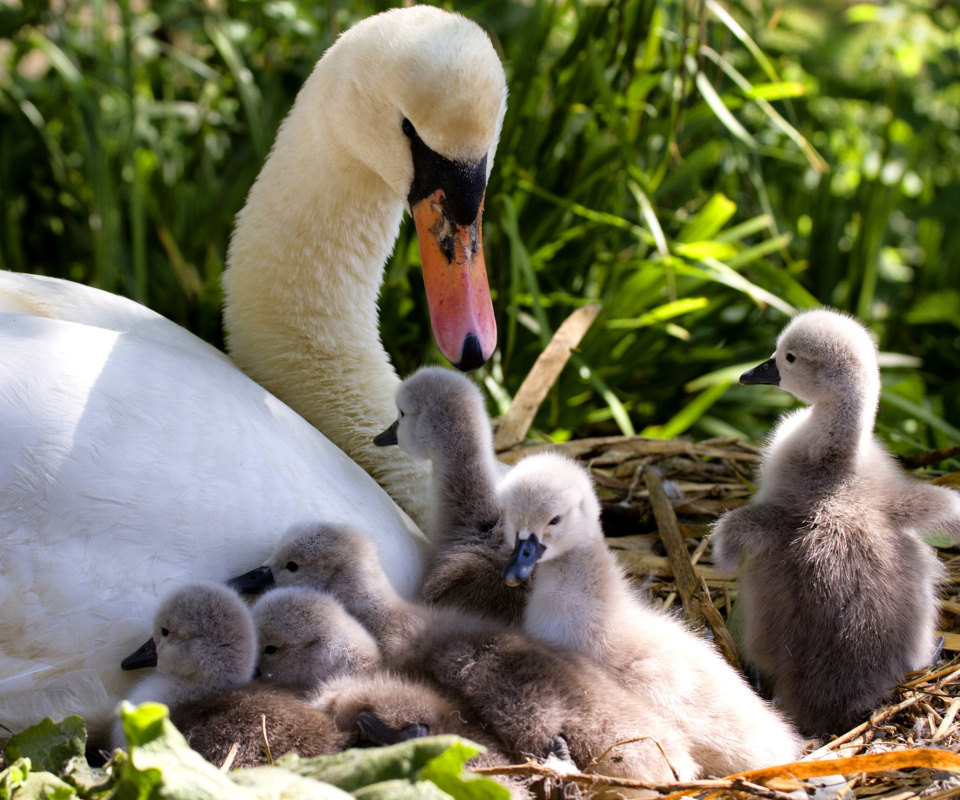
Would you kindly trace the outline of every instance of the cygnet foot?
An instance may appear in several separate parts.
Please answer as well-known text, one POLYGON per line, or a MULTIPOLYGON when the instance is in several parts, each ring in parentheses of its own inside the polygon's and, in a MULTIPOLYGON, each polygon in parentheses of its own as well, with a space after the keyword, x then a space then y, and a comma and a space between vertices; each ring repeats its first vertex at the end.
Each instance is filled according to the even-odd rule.
POLYGON ((415 723, 398 730, 391 728, 371 712, 365 712, 358 713, 356 723, 360 731, 361 739, 378 746, 390 745, 418 738, 422 738, 430 735, 430 730, 426 725, 415 723))

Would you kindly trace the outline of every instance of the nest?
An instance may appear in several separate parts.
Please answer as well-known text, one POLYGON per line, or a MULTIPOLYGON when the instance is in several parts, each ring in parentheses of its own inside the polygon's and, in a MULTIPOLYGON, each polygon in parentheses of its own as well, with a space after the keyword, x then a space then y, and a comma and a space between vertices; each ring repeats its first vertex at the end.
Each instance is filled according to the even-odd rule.
MULTIPOLYGON (((754 490, 751 480, 761 457, 757 448, 735 440, 713 439, 697 443, 636 437, 607 437, 514 448, 502 452, 499 458, 511 464, 527 453, 548 448, 581 460, 592 472, 603 507, 603 521, 608 543, 642 592, 664 610, 680 607, 694 626, 709 631, 726 658, 740 669, 740 653, 728 627, 737 595, 737 579, 714 566, 708 536, 713 522, 725 511, 746 503, 754 490)), ((535 775, 554 785, 574 782, 591 794, 610 797, 643 788, 666 798, 686 796, 715 797, 734 795, 796 800, 798 789, 821 800, 834 797, 903 800, 919 796, 939 800, 960 795, 960 647, 960 557, 952 548, 937 551, 947 570, 948 579, 943 590, 941 627, 945 640, 941 661, 925 670, 907 675, 887 704, 850 731, 827 743, 810 742, 807 755, 799 762, 725 779, 673 784, 605 780, 597 774, 560 775, 543 766, 530 764, 509 769, 518 774, 535 775)), ((905 466, 923 465, 941 452, 905 458, 905 466)))

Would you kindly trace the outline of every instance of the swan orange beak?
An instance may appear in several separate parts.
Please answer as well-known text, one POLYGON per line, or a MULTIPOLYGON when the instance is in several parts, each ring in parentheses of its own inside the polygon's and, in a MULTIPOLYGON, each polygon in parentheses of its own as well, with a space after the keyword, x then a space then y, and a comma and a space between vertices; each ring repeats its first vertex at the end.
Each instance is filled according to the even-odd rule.
POLYGON ((477 369, 490 358, 496 346, 497 332, 482 248, 481 221, 483 202, 481 198, 475 219, 467 224, 457 224, 448 212, 445 189, 438 189, 413 204, 412 209, 420 248, 423 276, 434 336, 441 353, 458 369, 465 371, 477 369))

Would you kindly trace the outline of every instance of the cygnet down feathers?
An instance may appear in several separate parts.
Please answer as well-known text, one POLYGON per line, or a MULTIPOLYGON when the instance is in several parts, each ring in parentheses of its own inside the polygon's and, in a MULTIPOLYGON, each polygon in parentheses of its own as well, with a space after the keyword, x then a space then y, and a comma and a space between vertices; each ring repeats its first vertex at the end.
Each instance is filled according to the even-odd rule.
POLYGON ((606 546, 600 522, 600 509, 589 474, 573 461, 559 454, 547 453, 527 457, 518 463, 500 486, 507 538, 515 542, 514 556, 503 577, 513 584, 533 573, 532 590, 523 622, 524 631, 537 639, 570 648, 594 659, 624 687, 645 700, 684 737, 703 774, 721 776, 791 761, 799 754, 800 740, 788 724, 754 692, 713 646, 674 617, 653 608, 635 592, 612 552, 606 546))
POLYGON ((398 420, 374 441, 381 445, 396 444, 413 458, 432 461, 431 502, 428 536, 431 542, 427 573, 419 594, 423 601, 453 606, 512 624, 520 623, 528 592, 527 586, 509 587, 497 580, 510 554, 503 535, 502 516, 496 493, 499 470, 494 453, 490 422, 481 392, 468 377, 440 367, 424 367, 403 381, 396 394, 398 420))
MULTIPOLYGON (((189 584, 168 595, 161 604, 154 621, 155 665, 158 671, 137 685, 128 699, 135 704, 150 700, 171 706, 171 721, 183 734, 190 746, 213 764, 222 765, 235 742, 239 746, 232 765, 239 767, 266 763, 261 734, 261 715, 265 715, 269 740, 276 756, 293 750, 304 756, 338 751, 346 745, 346 737, 337 731, 330 716, 288 693, 249 683, 256 665, 257 641, 251 613, 235 592, 219 584, 189 584)), ((126 745, 119 722, 113 732, 113 746, 126 745)), ((136 666, 149 666, 151 659, 140 651, 133 658, 136 666)))
POLYGON ((293 527, 280 542, 270 562, 270 573, 279 585, 307 585, 332 594, 375 636, 385 665, 399 675, 424 681, 464 702, 489 732, 503 742, 509 759, 520 762, 527 756, 544 758, 556 751, 558 736, 566 740, 573 760, 581 769, 616 744, 595 772, 652 781, 695 777, 699 772, 682 740, 648 702, 622 688, 591 661, 577 653, 533 640, 489 618, 447 608, 407 602, 397 595, 385 577, 371 544, 360 532, 340 526, 314 525, 293 527))
POLYGON ((796 316, 781 333, 772 358, 741 376, 741 383, 778 385, 808 405, 781 419, 765 448, 757 492, 749 504, 724 514, 713 531, 714 552, 723 567, 731 569, 742 563, 740 596, 746 627, 745 653, 771 682, 785 710, 809 736, 842 732, 863 719, 889 693, 906 672, 927 665, 934 651, 941 569, 933 550, 921 540, 921 533, 940 529, 960 541, 960 495, 950 490, 925 484, 905 476, 872 432, 881 389, 875 341, 858 321, 832 310, 818 309, 796 316))

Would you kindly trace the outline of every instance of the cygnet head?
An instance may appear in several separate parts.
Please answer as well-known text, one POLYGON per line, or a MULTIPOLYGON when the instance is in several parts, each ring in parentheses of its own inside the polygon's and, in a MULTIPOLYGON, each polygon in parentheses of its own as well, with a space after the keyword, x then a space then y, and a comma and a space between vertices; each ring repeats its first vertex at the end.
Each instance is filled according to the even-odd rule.
POLYGON ((156 648, 156 670, 175 679, 182 685, 211 691, 220 691, 241 686, 249 682, 256 666, 257 642, 254 624, 249 610, 236 592, 220 584, 197 583, 184 586, 169 594, 162 602, 155 616, 153 638, 156 648))
POLYGON ((869 332, 854 318, 830 309, 815 309, 796 316, 780 334, 774 355, 767 361, 743 374, 739 381, 744 384, 776 384, 809 405, 840 398, 865 397, 875 402, 879 394, 880 381, 877 360, 877 346, 869 332))
POLYGON ((528 577, 537 562, 547 562, 575 548, 592 544, 597 537, 602 537, 600 522, 600 507, 589 474, 575 462, 559 454, 547 453, 528 457, 519 462, 503 480, 498 490, 498 495, 504 511, 505 541, 514 544, 514 553, 503 574, 508 585, 517 585, 528 577))
POLYGON ((338 598, 359 596, 368 585, 385 580, 375 547, 362 533, 347 526, 321 523, 305 523, 292 526, 281 539, 267 565, 250 571, 229 581, 230 586, 245 593, 259 594, 274 586, 305 586, 318 591, 329 593, 338 598))
POLYGON ((270 682, 301 689, 308 689, 332 678, 368 670, 379 662, 379 651, 372 636, 330 596, 305 587, 279 587, 262 596, 254 606, 253 613, 260 641, 259 665, 262 678, 270 682))
POLYGON ((442 367, 431 366, 420 369, 401 383, 396 396, 398 419, 373 441, 380 446, 399 444, 400 448, 413 457, 422 460, 432 460, 441 452, 453 452, 457 437, 463 436, 464 425, 468 426, 471 433, 485 438, 490 445, 485 449, 492 451, 492 437, 483 397, 478 387, 466 376, 442 367))

